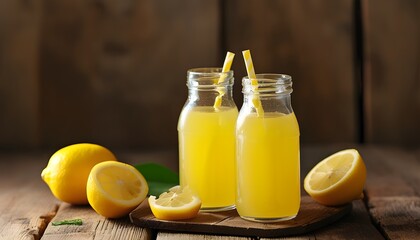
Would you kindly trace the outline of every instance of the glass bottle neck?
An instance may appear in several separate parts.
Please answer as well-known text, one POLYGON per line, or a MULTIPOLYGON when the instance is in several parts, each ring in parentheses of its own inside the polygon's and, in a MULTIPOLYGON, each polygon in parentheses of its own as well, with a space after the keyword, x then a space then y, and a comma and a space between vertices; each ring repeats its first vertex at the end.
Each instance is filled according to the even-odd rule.
POLYGON ((292 113, 293 111, 291 103, 292 84, 292 80, 289 75, 279 74, 257 74, 255 79, 249 79, 249 77, 244 77, 242 82, 243 86, 244 102, 244 106, 247 107, 253 111, 255 111, 255 104, 261 104, 262 108, 264 112, 278 112, 286 114, 292 113))
POLYGON ((187 105, 194 106, 212 106, 215 104, 216 98, 221 98, 217 101, 220 101, 222 107, 235 107, 232 95, 233 83, 234 85, 233 71, 231 71, 224 73, 221 68, 197 68, 188 70, 187 75, 187 84, 189 92, 188 96, 187 105))
POLYGON ((229 86, 232 87, 234 83, 233 71, 226 72, 222 72, 222 68, 196 68, 188 70, 187 75, 187 85, 189 89, 204 90, 210 90, 214 88, 225 87, 229 86))
POLYGON ((243 86, 243 91, 242 91, 244 95, 255 94, 261 97, 267 97, 272 96, 283 95, 288 94, 289 95, 293 92, 292 85, 292 80, 291 76, 283 74, 257 74, 255 79, 251 79, 247 76, 243 78, 242 82, 243 86))

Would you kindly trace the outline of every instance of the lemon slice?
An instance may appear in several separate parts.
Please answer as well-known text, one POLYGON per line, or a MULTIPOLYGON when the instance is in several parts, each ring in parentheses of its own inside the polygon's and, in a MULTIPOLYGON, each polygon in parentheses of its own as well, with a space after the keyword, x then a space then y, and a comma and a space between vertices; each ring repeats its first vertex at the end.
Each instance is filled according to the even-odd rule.
POLYGON ((201 206, 201 201, 198 197, 194 195, 188 187, 175 186, 167 192, 161 194, 157 200, 155 196, 150 196, 148 201, 153 214, 156 218, 164 220, 178 220, 194 218, 198 213, 201 206))
POLYGON ((363 189, 366 178, 366 167, 358 151, 354 149, 347 149, 336 153, 326 158, 317 164, 307 175, 304 180, 304 188, 309 195, 315 200, 323 205, 334 206, 340 205, 351 202, 353 200, 361 198, 363 195, 363 189))
POLYGON ((148 191, 148 185, 145 179, 139 171, 132 166, 124 163, 112 161, 107 161, 98 164, 93 167, 90 173, 87 184, 87 197, 90 204, 95 211, 101 215, 108 218, 117 218, 126 215, 135 208, 146 198, 148 191))

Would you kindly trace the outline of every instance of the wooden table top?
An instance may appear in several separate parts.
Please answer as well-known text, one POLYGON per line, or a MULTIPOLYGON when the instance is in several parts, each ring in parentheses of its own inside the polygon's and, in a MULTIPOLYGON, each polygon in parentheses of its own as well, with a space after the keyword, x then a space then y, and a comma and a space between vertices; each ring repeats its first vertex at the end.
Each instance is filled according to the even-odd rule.
MULTIPOLYGON (((0 156, 0 240, 7 239, 146 239, 224 239, 228 240, 243 239, 251 239, 242 237, 160 232, 141 228, 131 224, 128 217, 115 220, 107 219, 97 214, 88 206, 73 206, 56 200, 40 177, 40 173, 47 163, 52 153, 3 153, 0 156), (83 219, 83 225, 79 226, 68 225, 60 226, 52 226, 51 221, 67 219, 78 218, 83 219)), ((374 146, 356 146, 364 159, 368 170, 368 174, 365 190, 365 199, 354 201, 351 213, 335 223, 304 235, 295 236, 283 239, 420 239, 420 151, 409 151, 396 148, 389 148, 374 146)), ((176 170, 178 162, 176 151, 134 152, 114 152, 121 161, 129 163, 155 162, 164 164, 176 170)), ((301 173, 302 179, 316 163, 325 157, 339 150, 355 146, 347 145, 321 146, 302 147, 301 152, 301 173)))

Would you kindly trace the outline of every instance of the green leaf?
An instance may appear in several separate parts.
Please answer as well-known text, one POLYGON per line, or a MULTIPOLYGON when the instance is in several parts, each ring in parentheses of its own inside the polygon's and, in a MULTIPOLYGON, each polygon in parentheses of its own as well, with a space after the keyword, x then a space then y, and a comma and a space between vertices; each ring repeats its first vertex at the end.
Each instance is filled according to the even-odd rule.
POLYGON ((69 220, 65 220, 52 222, 52 226, 67 225, 82 225, 83 223, 81 219, 73 219, 69 220))
POLYGON ((143 163, 145 164, 140 164, 133 166, 142 173, 148 183, 149 189, 149 195, 159 196, 162 193, 168 191, 168 189, 176 185, 179 185, 179 175, 175 172, 168 168, 162 165, 154 163, 143 163))

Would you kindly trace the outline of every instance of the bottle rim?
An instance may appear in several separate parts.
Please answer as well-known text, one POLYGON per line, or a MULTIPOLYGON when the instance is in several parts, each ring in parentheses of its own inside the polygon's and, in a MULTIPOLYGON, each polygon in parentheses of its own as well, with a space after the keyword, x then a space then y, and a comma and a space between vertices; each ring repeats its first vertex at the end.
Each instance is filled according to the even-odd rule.
POLYGON ((206 68, 193 68, 188 70, 187 73, 187 78, 206 77, 214 77, 224 75, 226 75, 226 77, 232 76, 233 78, 233 70, 229 70, 228 72, 222 72, 222 68, 218 67, 210 67, 206 68))
POLYGON ((241 91, 245 94, 268 94, 272 95, 273 94, 289 94, 293 92, 292 85, 292 76, 285 74, 265 73, 260 74, 256 74, 256 78, 257 85, 254 85, 252 79, 247 76, 243 77, 242 82, 243 87, 241 91))
MULTIPOLYGON (((260 74, 256 74, 256 78, 259 84, 261 82, 262 84, 267 83, 267 84, 271 83, 284 84, 291 84, 292 82, 292 78, 290 75, 284 74, 266 73, 262 73, 260 74)), ((250 79, 249 76, 244 76, 243 78, 243 82, 250 83, 250 79)))
POLYGON ((205 68, 192 68, 187 71, 187 86, 191 88, 212 88, 219 87, 232 86, 234 83, 233 73, 234 74, 233 70, 226 72, 222 72, 222 68, 216 67, 209 67, 205 68), (219 79, 222 79, 222 82, 219 83, 219 79))

